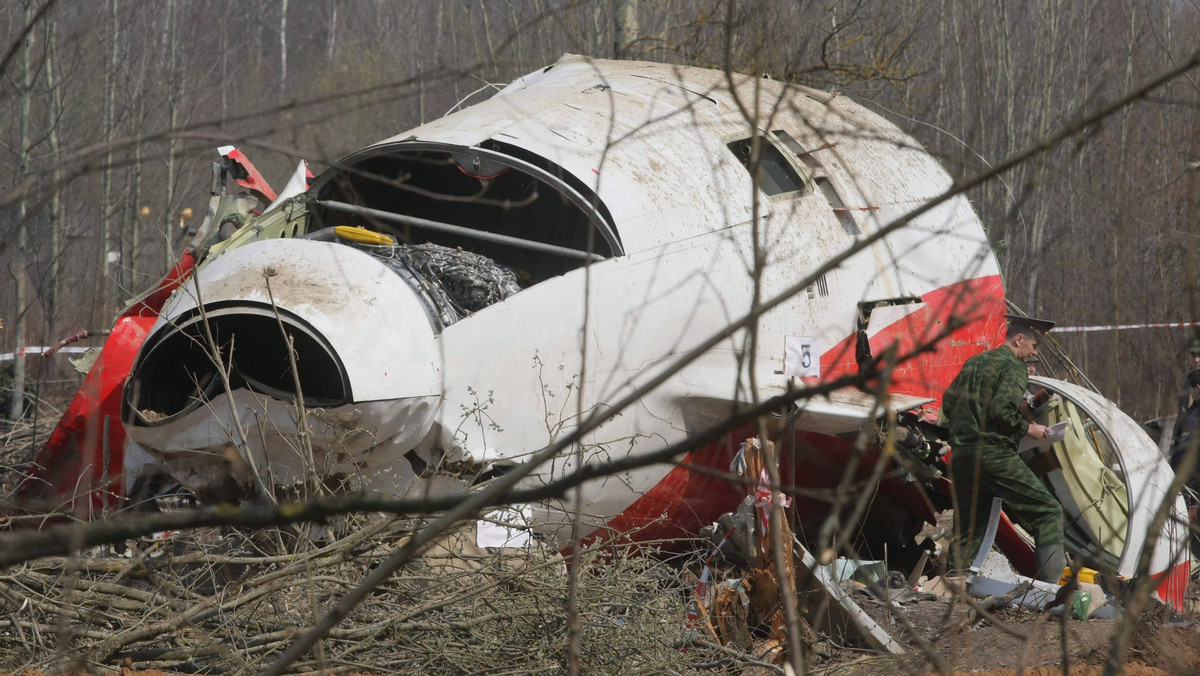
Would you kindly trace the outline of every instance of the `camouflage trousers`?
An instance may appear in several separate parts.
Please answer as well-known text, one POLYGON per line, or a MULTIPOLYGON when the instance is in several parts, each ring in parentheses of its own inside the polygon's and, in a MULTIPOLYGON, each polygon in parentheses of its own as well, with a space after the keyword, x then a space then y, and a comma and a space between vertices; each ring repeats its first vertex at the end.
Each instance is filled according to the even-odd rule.
POLYGON ((964 568, 969 566, 980 549, 990 514, 992 497, 1000 497, 1005 513, 1033 535, 1037 547, 1062 544, 1064 527, 1062 507, 1025 463, 1013 451, 989 449, 966 453, 955 453, 950 467, 957 503, 956 525, 958 529, 957 552, 951 551, 952 555, 961 557, 950 561, 955 568, 964 568))

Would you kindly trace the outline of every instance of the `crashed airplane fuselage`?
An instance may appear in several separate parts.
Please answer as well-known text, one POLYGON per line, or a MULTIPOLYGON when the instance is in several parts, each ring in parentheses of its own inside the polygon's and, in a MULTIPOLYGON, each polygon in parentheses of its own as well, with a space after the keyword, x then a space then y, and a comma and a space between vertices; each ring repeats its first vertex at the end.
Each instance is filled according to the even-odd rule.
MULTIPOLYGON (((120 392, 130 481, 146 467, 163 469, 205 500, 237 498, 314 481, 399 495, 456 490, 512 466, 683 360, 698 346, 885 226, 946 193, 952 179, 913 139, 845 97, 754 77, 658 64, 597 61, 569 56, 508 86, 495 97, 352 154, 316 178, 306 190, 301 180, 258 216, 244 195, 215 203, 196 243, 204 259, 154 319, 120 392)), ((922 426, 935 417, 942 392, 966 358, 999 341, 1005 304, 1001 278, 981 225, 965 197, 945 199, 833 267, 761 315, 751 331, 738 330, 584 437, 579 454, 566 453, 528 477, 529 485, 566 475, 579 465, 661 449, 707 428, 754 401, 857 372, 888 349, 915 354, 888 374, 889 407, 925 451, 912 456, 930 470, 945 468, 922 426)), ((690 535, 739 502, 744 491, 720 478, 675 465, 655 465, 585 484, 582 497, 586 533, 636 532, 645 539, 690 535)), ((854 454, 855 436, 884 417, 870 396, 844 389, 779 414, 784 480, 802 488, 836 488, 852 456, 868 471, 876 453, 854 454)), ((877 498, 897 544, 934 515, 923 489, 942 481, 933 471, 888 473, 877 498)), ((746 429, 687 455, 689 463, 725 472, 746 429)), ((1178 539, 1166 543, 1154 573, 1172 571, 1181 560, 1178 539)), ((805 498, 796 502, 801 521, 828 513, 828 502, 805 498)), ((1149 488, 1125 509, 1154 510, 1164 496, 1149 488)), ((542 528, 567 543, 566 520, 545 516, 542 528)), ((1122 561, 1145 537, 1131 531, 1122 540, 1122 561)))

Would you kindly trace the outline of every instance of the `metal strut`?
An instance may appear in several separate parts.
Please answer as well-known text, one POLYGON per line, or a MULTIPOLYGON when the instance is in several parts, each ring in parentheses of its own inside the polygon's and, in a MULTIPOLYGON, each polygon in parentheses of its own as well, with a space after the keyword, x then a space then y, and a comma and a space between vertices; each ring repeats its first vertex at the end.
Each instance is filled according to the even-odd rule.
POLYGON ((315 203, 329 210, 374 218, 379 220, 397 223, 514 247, 593 262, 604 260, 604 257, 594 253, 483 231, 407 215, 390 212, 337 201, 316 201, 315 203))

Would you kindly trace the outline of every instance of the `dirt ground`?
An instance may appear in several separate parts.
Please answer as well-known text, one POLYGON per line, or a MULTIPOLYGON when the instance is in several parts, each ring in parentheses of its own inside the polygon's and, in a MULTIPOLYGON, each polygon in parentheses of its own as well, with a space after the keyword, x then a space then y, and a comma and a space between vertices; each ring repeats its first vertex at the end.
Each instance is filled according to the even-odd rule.
MULTIPOLYGON (((902 605, 900 612, 911 631, 892 619, 882 603, 855 595, 861 607, 886 629, 907 645, 917 645, 912 633, 928 642, 936 661, 917 648, 896 657, 842 646, 824 656, 808 655, 809 673, 845 676, 888 674, 964 673, 1003 676, 1021 673, 1035 675, 1063 674, 1063 636, 1065 630, 1066 660, 1071 676, 1099 676, 1119 620, 1068 620, 1064 625, 1060 617, 1019 608, 997 610, 994 623, 980 619, 973 610, 959 602, 925 599, 902 605)), ((1123 673, 1133 676, 1168 676, 1200 673, 1200 631, 1196 622, 1180 621, 1162 606, 1156 606, 1143 615, 1135 631, 1123 673)), ((652 615, 661 626, 637 625, 637 629, 665 637, 676 635, 684 619, 677 602, 652 615)), ((91 673, 127 676, 158 676, 167 672, 150 669, 119 669, 93 666, 91 673)), ((746 675, 773 673, 764 669, 727 666, 722 669, 691 672, 746 675)), ((610 635, 608 649, 620 651, 627 634, 610 635)), ((694 665, 700 657, 698 651, 691 656, 681 655, 676 647, 674 661, 694 665)), ((680 598, 679 587, 660 586, 658 594, 680 598)), ((378 673, 423 673, 416 671, 390 671, 382 661, 378 673)), ((375 658, 365 656, 359 664, 370 665, 375 658)), ((472 629, 474 640, 482 640, 483 635, 472 629)), ((643 645, 635 640, 626 648, 643 645)), ((40 676, 39 672, 24 672, 30 676, 40 676)))
MULTIPOLYGON (((990 676, 1062 676, 1061 620, 1025 610, 1001 611, 997 616, 1005 625, 1004 629, 984 622, 972 627, 966 627, 972 616, 968 611, 957 609, 947 614, 947 604, 923 602, 924 607, 910 611, 910 619, 915 628, 931 641, 945 668, 955 675, 990 676), (1010 633, 1019 633, 1027 638, 1018 638, 1010 633)), ((1200 635, 1195 624, 1188 626, 1163 626, 1162 612, 1152 611, 1140 622, 1123 674, 1127 676, 1179 676, 1200 673, 1200 635)), ((828 661, 809 665, 811 673, 844 676, 864 676, 882 674, 934 674, 930 660, 918 651, 896 656, 841 651, 828 661)), ((1070 676, 1100 676, 1115 626, 1114 620, 1072 621, 1066 627, 1070 676)), ((169 673, 157 670, 133 670, 125 668, 119 672, 121 676, 164 676, 169 673)), ((21 676, 43 676, 38 672, 24 672, 21 676)), ((747 670, 740 674, 767 673, 760 670, 747 670)))
MULTIPOLYGON (((1033 676, 1063 673, 1063 625, 1061 617, 1019 608, 999 610, 995 616, 1002 626, 976 620, 978 615, 959 604, 952 605, 938 601, 921 601, 905 607, 905 616, 919 635, 930 643, 945 669, 953 672, 1005 676, 1021 673, 1033 676)), ((1164 606, 1157 606, 1143 615, 1135 631, 1123 673, 1132 676, 1154 676, 1200 674, 1200 627, 1195 621, 1171 623, 1171 614, 1164 606)), ((1066 659, 1071 676, 1091 676, 1100 674, 1120 620, 1068 620, 1065 625, 1066 659)), ((886 673, 907 674, 937 672, 931 660, 918 649, 900 656, 867 656, 841 663, 836 658, 816 672, 844 676, 886 673)), ((893 624, 889 628, 897 638, 906 636, 904 628, 893 624)), ((863 604, 868 613, 878 617, 878 609, 863 604)))

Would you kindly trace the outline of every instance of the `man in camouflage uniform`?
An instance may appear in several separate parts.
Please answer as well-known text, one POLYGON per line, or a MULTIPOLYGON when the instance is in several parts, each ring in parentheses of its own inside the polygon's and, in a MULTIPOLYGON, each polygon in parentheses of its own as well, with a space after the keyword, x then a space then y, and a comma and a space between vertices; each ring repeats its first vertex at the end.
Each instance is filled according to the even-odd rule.
MULTIPOLYGON (((1179 404, 1177 427, 1186 416, 1195 399, 1192 391, 1192 387, 1185 376, 1181 389, 1181 393, 1178 400, 1179 404)), ((1196 370, 1200 369, 1200 340, 1194 340, 1191 344, 1188 354, 1189 373, 1196 370)))
POLYGON ((1175 432, 1175 438, 1170 455, 1169 461, 1172 469, 1177 470, 1184 456, 1196 442, 1195 438, 1200 435, 1200 369, 1190 371, 1185 382, 1189 387, 1189 392, 1191 403, 1186 410, 1185 415, 1176 423, 1175 432))
POLYGON ((1041 337, 1053 326, 1052 322, 1005 314, 1009 321, 1005 342, 1001 346, 970 358, 945 393, 942 409, 949 422, 949 441, 953 451, 951 471, 957 502, 959 535, 955 550, 954 567, 962 568, 974 559, 982 543, 993 497, 1002 498, 1005 511, 1033 535, 1037 544, 1034 552, 1038 579, 1057 582, 1066 563, 1063 542, 1063 518, 1061 506, 1017 454, 1018 440, 1027 435, 1035 439, 1044 439, 1050 432, 1046 426, 1026 421, 1020 412, 1029 380, 1025 360, 1036 354, 1041 337))

